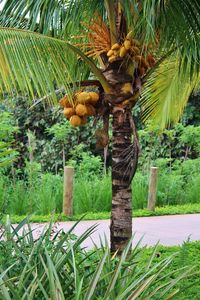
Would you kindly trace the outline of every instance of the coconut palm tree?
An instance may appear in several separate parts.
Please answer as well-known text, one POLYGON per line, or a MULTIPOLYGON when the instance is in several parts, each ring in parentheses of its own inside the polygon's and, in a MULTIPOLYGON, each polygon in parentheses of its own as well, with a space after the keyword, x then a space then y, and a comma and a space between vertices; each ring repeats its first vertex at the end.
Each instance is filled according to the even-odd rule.
MULTIPOLYGON (((108 141, 109 118, 112 118, 112 206, 111 229, 111 250, 120 252, 127 243, 132 234, 131 181, 136 171, 139 151, 139 144, 132 112, 137 102, 141 103, 144 121, 151 117, 163 127, 178 120, 185 106, 190 94, 198 83, 200 49, 199 45, 200 21, 200 4, 198 0, 40 0, 6 0, 1 15, 0 44, 0 85, 2 94, 6 91, 10 93, 16 91, 27 94, 33 99, 46 99, 52 102, 56 100, 57 92, 64 91, 67 96, 62 102, 62 106, 82 104, 86 105, 92 98, 87 96, 92 90, 98 93, 95 106, 96 118, 103 120, 103 128, 96 133, 98 144, 106 148, 108 141)), ((78 117, 76 110, 70 122, 77 126, 86 121, 78 117)), ((83 114, 94 114, 89 107, 83 114)), ((73 109, 77 107, 67 107, 73 109)))

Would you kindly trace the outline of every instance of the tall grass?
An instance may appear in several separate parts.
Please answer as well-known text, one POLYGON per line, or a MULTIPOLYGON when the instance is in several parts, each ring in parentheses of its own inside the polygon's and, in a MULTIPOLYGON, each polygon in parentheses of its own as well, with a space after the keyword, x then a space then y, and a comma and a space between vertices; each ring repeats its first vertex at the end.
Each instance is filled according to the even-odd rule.
POLYGON ((90 181, 86 178, 79 178, 75 181, 74 190, 74 213, 77 214, 85 213, 90 211, 94 212, 105 211, 110 211, 111 207, 111 177, 109 176, 103 176, 102 178, 96 177, 94 176, 90 181))
MULTIPOLYGON (((21 215, 25 215, 33 212, 39 214, 44 215, 49 214, 53 211, 60 213, 62 212, 63 190, 63 179, 61 175, 54 175, 50 173, 44 174, 39 169, 31 173, 29 169, 24 180, 11 179, 1 173, 0 180, 0 210, 6 213, 21 215)), ((188 160, 182 163, 174 164, 173 168, 167 166, 167 161, 157 161, 156 163, 159 167, 158 179, 157 202, 157 206, 174 205, 192 203, 200 203, 200 159, 188 160)), ((73 193, 74 201, 74 214, 80 214, 90 212, 110 211, 111 207, 111 177, 109 174, 106 176, 92 174, 92 176, 82 171, 77 171, 74 183, 74 189, 73 193)), ((133 197, 132 201, 134 209, 141 209, 147 207, 148 190, 149 172, 144 168, 137 171, 132 183, 133 197)))

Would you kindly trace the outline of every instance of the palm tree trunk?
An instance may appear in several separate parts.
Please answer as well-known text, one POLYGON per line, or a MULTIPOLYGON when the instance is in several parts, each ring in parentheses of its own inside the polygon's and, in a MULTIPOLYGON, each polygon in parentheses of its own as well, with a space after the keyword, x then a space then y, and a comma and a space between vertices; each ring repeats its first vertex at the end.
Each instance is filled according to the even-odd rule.
POLYGON ((113 113, 113 135, 112 164, 112 205, 111 228, 111 252, 115 252, 117 249, 119 254, 124 248, 128 242, 132 235, 132 210, 131 183, 133 167, 131 161, 132 163, 132 156, 130 156, 134 148, 133 146, 132 135, 133 131, 130 122, 130 111, 122 111, 118 110, 113 113))

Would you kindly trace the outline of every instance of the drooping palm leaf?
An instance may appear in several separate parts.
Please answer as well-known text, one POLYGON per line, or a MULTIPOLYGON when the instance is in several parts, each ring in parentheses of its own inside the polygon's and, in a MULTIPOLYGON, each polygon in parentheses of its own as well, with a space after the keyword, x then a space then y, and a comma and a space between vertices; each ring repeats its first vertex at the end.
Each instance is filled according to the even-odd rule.
POLYGON ((104 77, 92 61, 85 56, 81 51, 64 41, 23 30, 19 30, 8 28, 0 28, 0 42, 1 46, 0 53, 1 57, 0 70, 0 89, 2 93, 6 91, 10 92, 15 91, 26 93, 33 98, 36 94, 40 97, 51 93, 53 99, 55 99, 55 88, 62 86, 70 94, 71 88, 70 83, 85 79, 89 67, 103 85, 104 86, 108 85, 104 77), (86 63, 84 65, 83 59, 86 63))
POLYGON ((144 86, 141 101, 143 108, 143 116, 144 120, 152 119, 163 128, 171 123, 176 122, 179 120, 186 105, 189 97, 193 90, 197 86, 200 79, 200 75, 196 74, 190 79, 189 72, 190 74, 190 68, 180 68, 178 58, 173 57, 163 61, 161 65, 153 72, 144 86))

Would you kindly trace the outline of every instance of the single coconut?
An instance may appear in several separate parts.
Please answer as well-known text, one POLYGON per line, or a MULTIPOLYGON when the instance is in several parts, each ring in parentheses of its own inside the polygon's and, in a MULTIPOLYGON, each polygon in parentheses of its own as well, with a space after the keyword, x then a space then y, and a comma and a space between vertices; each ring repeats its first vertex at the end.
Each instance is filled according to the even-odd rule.
POLYGON ((118 43, 115 43, 111 48, 111 50, 119 50, 120 46, 118 43))
POLYGON ((108 58, 109 57, 113 55, 114 54, 113 50, 109 50, 107 53, 108 58))
POLYGON ((71 107, 65 107, 63 112, 65 116, 65 117, 69 119, 71 116, 75 114, 75 110, 71 107))
POLYGON ((87 113, 87 109, 85 105, 83 104, 78 104, 75 109, 77 115, 80 116, 85 116, 87 113))
POLYGON ((124 42, 124 46, 126 50, 129 50, 131 47, 131 41, 129 40, 125 40, 124 42))
POLYGON ((90 98, 90 102, 95 104, 99 99, 99 94, 95 92, 89 92, 90 98))
POLYGON ((84 104, 90 100, 90 96, 88 92, 81 92, 77 94, 76 95, 76 99, 77 103, 84 104))
POLYGON ((120 57, 124 57, 126 55, 127 51, 127 50, 123 45, 120 49, 119 55, 120 57))
POLYGON ((82 125, 81 124, 81 119, 78 115, 74 115, 72 116, 71 116, 70 120, 70 124, 75 127, 82 125))

